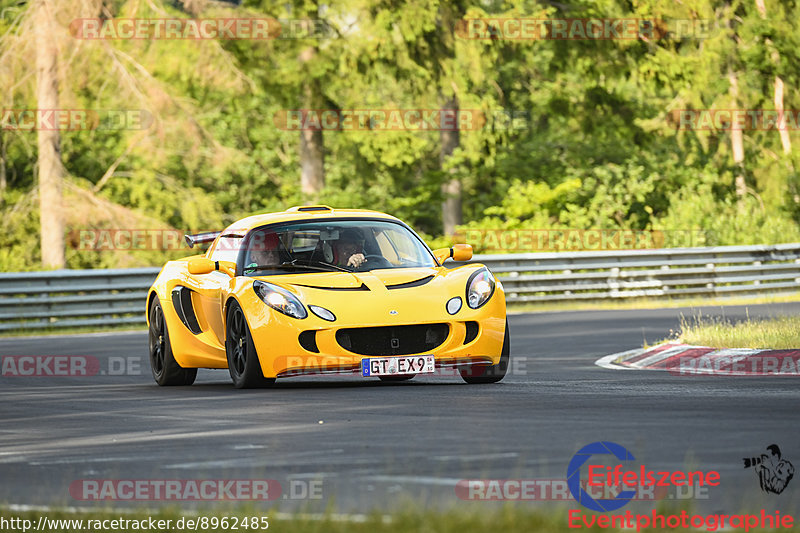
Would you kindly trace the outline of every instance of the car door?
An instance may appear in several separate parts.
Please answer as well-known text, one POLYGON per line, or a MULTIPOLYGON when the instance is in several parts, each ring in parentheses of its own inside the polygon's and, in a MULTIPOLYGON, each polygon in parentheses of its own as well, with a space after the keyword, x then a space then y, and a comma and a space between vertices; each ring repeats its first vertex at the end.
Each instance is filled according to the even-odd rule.
MULTIPOLYGON (((215 271, 205 274, 192 276, 190 287, 194 293, 192 297, 197 304, 198 320, 204 330, 209 330, 217 343, 224 351, 224 344, 225 332, 223 310, 223 298, 227 292, 231 279, 225 272, 215 271)), ((236 262, 243 240, 243 236, 235 234, 223 234, 217 240, 209 251, 208 256, 211 260, 236 262)))

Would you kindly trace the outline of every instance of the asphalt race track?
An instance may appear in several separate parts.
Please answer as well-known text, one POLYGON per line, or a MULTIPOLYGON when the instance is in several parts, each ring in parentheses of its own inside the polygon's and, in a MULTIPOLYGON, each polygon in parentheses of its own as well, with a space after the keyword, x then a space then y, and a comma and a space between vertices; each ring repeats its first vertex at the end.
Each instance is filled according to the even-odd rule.
MULTIPOLYGON (((387 384, 355 377, 312 377, 280 379, 274 389, 241 391, 233 389, 227 371, 201 370, 196 384, 187 388, 158 388, 149 372, 146 332, 0 339, 0 355, 90 355, 100 360, 99 373, 88 377, 0 377, 0 502, 13 504, 124 507, 129 502, 86 502, 72 497, 69 484, 82 479, 274 479, 281 483, 284 492, 274 504, 285 510, 334 508, 342 512, 385 511, 410 504, 441 507, 498 505, 489 501, 467 502, 455 496, 458 480, 483 478, 522 479, 565 478, 567 465, 578 448, 601 439, 623 445, 651 470, 718 470, 722 482, 692 504, 709 512, 764 508, 796 512, 800 481, 796 478, 780 496, 761 492, 754 470, 743 468, 742 457, 760 456, 771 443, 779 444, 785 457, 800 467, 800 394, 798 377, 684 377, 661 372, 611 370, 594 366, 599 357, 659 340, 677 327, 681 313, 689 315, 698 310, 670 309, 519 314, 510 316, 512 368, 505 380, 497 385, 468 386, 457 377, 418 378, 408 383, 387 384), (315 490, 321 498, 307 499, 307 490, 315 490)), ((749 307, 750 317, 800 312, 799 303, 749 307)), ((705 308, 702 312, 743 319, 745 307, 705 308)), ((525 501, 517 505, 555 505, 525 501)), ((634 502, 646 510, 653 502, 634 502)))

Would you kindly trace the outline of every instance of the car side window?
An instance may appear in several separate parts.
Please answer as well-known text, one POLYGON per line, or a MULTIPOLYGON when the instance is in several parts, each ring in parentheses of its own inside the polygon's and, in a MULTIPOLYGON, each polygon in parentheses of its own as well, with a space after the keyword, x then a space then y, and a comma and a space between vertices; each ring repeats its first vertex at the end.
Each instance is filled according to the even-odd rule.
POLYGON ((211 260, 218 261, 227 261, 236 262, 242 245, 243 239, 240 237, 220 237, 217 242, 209 257, 211 260))

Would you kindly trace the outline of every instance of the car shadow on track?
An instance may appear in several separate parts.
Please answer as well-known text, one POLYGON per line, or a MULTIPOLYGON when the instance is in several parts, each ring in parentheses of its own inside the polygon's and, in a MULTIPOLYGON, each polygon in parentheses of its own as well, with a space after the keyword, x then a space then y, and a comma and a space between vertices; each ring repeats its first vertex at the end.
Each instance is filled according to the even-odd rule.
MULTIPOLYGON (((317 380, 305 379, 294 381, 277 381, 274 385, 259 389, 247 389, 251 390, 261 390, 265 391, 274 390, 315 389, 341 389, 364 388, 392 388, 403 387, 407 388, 420 387, 451 386, 468 385, 460 380, 446 381, 413 381, 393 383, 369 380, 370 381, 346 380, 317 380)), ((199 382, 188 388, 195 389, 201 388, 206 389, 221 390, 225 389, 236 390, 231 383, 215 382, 199 382)))

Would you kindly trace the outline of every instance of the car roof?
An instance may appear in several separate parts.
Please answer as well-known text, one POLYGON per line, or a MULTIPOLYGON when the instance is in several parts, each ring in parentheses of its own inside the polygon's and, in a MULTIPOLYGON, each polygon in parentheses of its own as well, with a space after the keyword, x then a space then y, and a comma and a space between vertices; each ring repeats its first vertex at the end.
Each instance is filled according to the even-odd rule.
POLYGON ((261 226, 274 223, 297 221, 312 221, 316 219, 355 218, 373 219, 378 218, 393 221, 400 221, 396 217, 376 211, 357 209, 336 209, 322 205, 306 205, 293 207, 282 212, 268 213, 253 215, 236 221, 221 233, 226 234, 235 234, 242 235, 252 229, 261 226))

